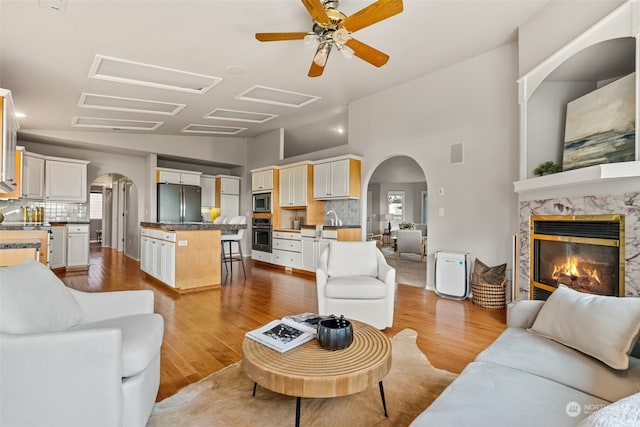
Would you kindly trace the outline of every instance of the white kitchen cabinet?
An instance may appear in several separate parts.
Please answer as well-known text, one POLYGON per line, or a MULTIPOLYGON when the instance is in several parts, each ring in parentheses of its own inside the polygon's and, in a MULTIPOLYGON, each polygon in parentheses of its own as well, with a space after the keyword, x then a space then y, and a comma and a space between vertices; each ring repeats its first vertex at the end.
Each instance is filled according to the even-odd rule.
POLYGON ((219 177, 220 181, 220 190, 221 194, 231 194, 240 195, 240 179, 233 177, 219 177))
POLYGON ((275 231, 273 232, 272 247, 272 262, 278 265, 293 268, 301 268, 301 240, 300 233, 296 233, 275 231))
POLYGON ((15 117, 15 111, 10 90, 0 89, 0 192, 6 192, 10 193, 16 189, 18 174, 15 161, 16 157, 17 131, 19 127, 18 121, 15 117))
POLYGON ((360 188, 361 160, 352 158, 345 158, 337 160, 327 161, 314 164, 314 198, 319 200, 332 199, 360 198, 360 188))
POLYGON ((157 168, 156 179, 158 183, 163 183, 178 184, 200 186, 202 182, 200 182, 202 173, 193 171, 186 171, 171 169, 161 168, 157 168))
POLYGON ((297 206, 307 206, 307 171, 308 167, 307 164, 281 169, 279 173, 279 188, 280 206, 282 207, 297 206))
POLYGON ((160 230, 143 228, 141 231, 141 270, 153 277, 172 287, 176 286, 176 232, 167 232, 160 230))
POLYGON ((216 207, 215 202, 215 183, 216 179, 212 176, 203 175, 200 177, 201 191, 201 203, 202 207, 216 207))
POLYGON ((43 200, 45 196, 45 157, 34 153, 24 152, 22 168, 22 185, 21 198, 43 200))
POLYGON ((273 189, 273 169, 252 172, 252 191, 257 192, 271 190, 273 189))
POLYGON ((315 272, 317 268, 320 255, 324 249, 330 244, 330 240, 317 240, 313 238, 308 238, 302 237, 301 256, 301 268, 311 272, 315 272))
POLYGON ((66 267, 88 267, 89 263, 89 224, 70 225, 67 225, 67 254, 66 267))
POLYGON ((236 216, 240 215, 240 177, 222 176, 216 176, 216 207, 220 208, 220 215, 225 216, 230 219, 236 216))
POLYGON ((54 269, 61 268, 66 266, 67 244, 67 226, 53 226, 51 229, 50 241, 49 252, 50 250, 49 259, 49 268, 54 269))
POLYGON ((88 161, 54 158, 47 157, 45 160, 45 199, 49 201, 57 201, 86 202, 87 196, 87 167, 88 161))

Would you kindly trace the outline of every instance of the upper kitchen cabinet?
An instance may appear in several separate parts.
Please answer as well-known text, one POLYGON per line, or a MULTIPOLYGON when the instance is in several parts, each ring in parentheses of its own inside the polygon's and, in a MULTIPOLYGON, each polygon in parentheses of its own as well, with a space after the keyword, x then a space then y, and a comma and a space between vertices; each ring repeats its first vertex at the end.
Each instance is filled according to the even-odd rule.
POLYGON ((18 199, 21 195, 23 186, 22 173, 24 158, 24 147, 17 147, 15 154, 15 163, 16 177, 15 182, 16 186, 12 191, 8 192, 2 192, 0 189, 0 199, 18 199))
POLYGON ((0 134, 1 138, 0 157, 0 192, 13 192, 16 188, 18 178, 16 168, 16 151, 17 131, 19 127, 18 121, 15 117, 15 112, 11 95, 11 92, 5 89, 0 89, 0 134))
POLYGON ((45 199, 52 201, 86 202, 87 196, 87 167, 88 161, 47 157, 45 163, 45 199))
POLYGON ((356 199, 360 198, 361 184, 361 159, 353 156, 344 157, 324 160, 314 164, 314 198, 319 200, 338 199, 356 199))
POLYGON ((305 163, 300 165, 283 168, 279 170, 279 185, 280 207, 307 206, 307 187, 308 183, 307 178, 310 165, 305 163))
POLYGON ((273 190, 274 171, 271 167, 270 169, 252 171, 252 192, 270 191, 273 190))
POLYGON ((43 200, 45 196, 45 187, 44 183, 45 169, 45 157, 41 155, 36 154, 25 151, 23 156, 22 169, 21 198, 43 200))
POLYGON ((239 200, 240 188, 240 178, 231 176, 216 176, 216 202, 215 207, 220 208, 220 215, 224 216, 230 219, 240 214, 240 204, 239 200))
POLYGON ((156 174, 157 182, 161 183, 178 184, 200 186, 201 184, 200 180, 202 173, 193 171, 185 171, 172 169, 162 168, 157 168, 156 174))

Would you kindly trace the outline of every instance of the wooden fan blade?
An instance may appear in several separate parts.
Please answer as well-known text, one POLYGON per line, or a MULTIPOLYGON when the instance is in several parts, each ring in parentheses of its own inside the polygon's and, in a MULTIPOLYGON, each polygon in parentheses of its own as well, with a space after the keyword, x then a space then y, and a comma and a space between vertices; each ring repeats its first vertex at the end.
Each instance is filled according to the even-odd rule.
POLYGON ((281 33, 256 33, 255 36, 257 40, 265 42, 266 41, 279 41, 296 40, 305 39, 303 38, 310 33, 304 32, 283 32, 281 33))
POLYGON ((330 25, 330 21, 325 9, 323 5, 320 0, 301 0, 303 4, 311 16, 313 20, 317 22, 326 28, 330 25))
POLYGON ((378 1, 362 9, 343 20, 340 26, 345 28, 350 32, 354 32, 378 22, 395 15, 403 11, 403 5, 402 0, 378 0, 378 1))
POLYGON ((354 51, 354 55, 363 60, 377 67, 380 67, 386 64, 389 59, 389 56, 382 52, 364 43, 352 38, 351 38, 344 44, 354 51))
POLYGON ((318 77, 322 75, 324 70, 324 66, 320 66, 318 65, 313 61, 312 60, 311 66, 308 73, 308 77, 318 77))

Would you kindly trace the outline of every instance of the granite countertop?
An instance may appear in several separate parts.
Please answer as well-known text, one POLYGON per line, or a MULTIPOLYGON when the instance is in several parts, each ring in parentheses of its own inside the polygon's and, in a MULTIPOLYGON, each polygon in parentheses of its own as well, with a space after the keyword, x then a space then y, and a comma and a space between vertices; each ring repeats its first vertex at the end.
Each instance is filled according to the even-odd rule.
POLYGON ((26 222, 5 222, 0 223, 0 231, 5 230, 23 230, 27 231, 36 230, 50 230, 51 228, 50 223, 26 222))
POLYGON ((142 227, 161 229, 167 231, 178 231, 211 230, 234 231, 247 228, 247 224, 221 224, 193 222, 194 223, 175 223, 153 222, 139 222, 142 227))
POLYGON ((14 239, 10 240, 0 240, 0 249, 18 249, 33 248, 40 249, 41 243, 39 239, 34 239, 16 240, 14 239))

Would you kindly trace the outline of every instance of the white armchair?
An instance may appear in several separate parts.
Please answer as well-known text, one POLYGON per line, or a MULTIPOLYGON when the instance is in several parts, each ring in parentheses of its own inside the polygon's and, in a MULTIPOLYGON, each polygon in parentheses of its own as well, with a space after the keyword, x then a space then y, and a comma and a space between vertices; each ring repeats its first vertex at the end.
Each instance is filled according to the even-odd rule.
POLYGON ((160 369, 160 351, 164 328, 162 316, 153 313, 154 296, 152 291, 129 291, 98 293, 86 293, 69 289, 44 265, 31 260, 14 266, 0 268, 0 426, 145 426, 155 401, 159 385, 160 369))
POLYGON ((367 323, 379 329, 384 329, 392 326, 393 322, 396 284, 395 279, 395 269, 388 265, 383 255, 377 247, 375 241, 361 242, 332 242, 321 253, 316 273, 317 287, 318 313, 322 315, 336 314, 367 323))
POLYGON ((425 259, 424 258, 424 242, 421 230, 402 230, 397 230, 396 238, 397 236, 397 255, 399 258, 401 253, 413 253, 421 255, 421 260, 425 259))

